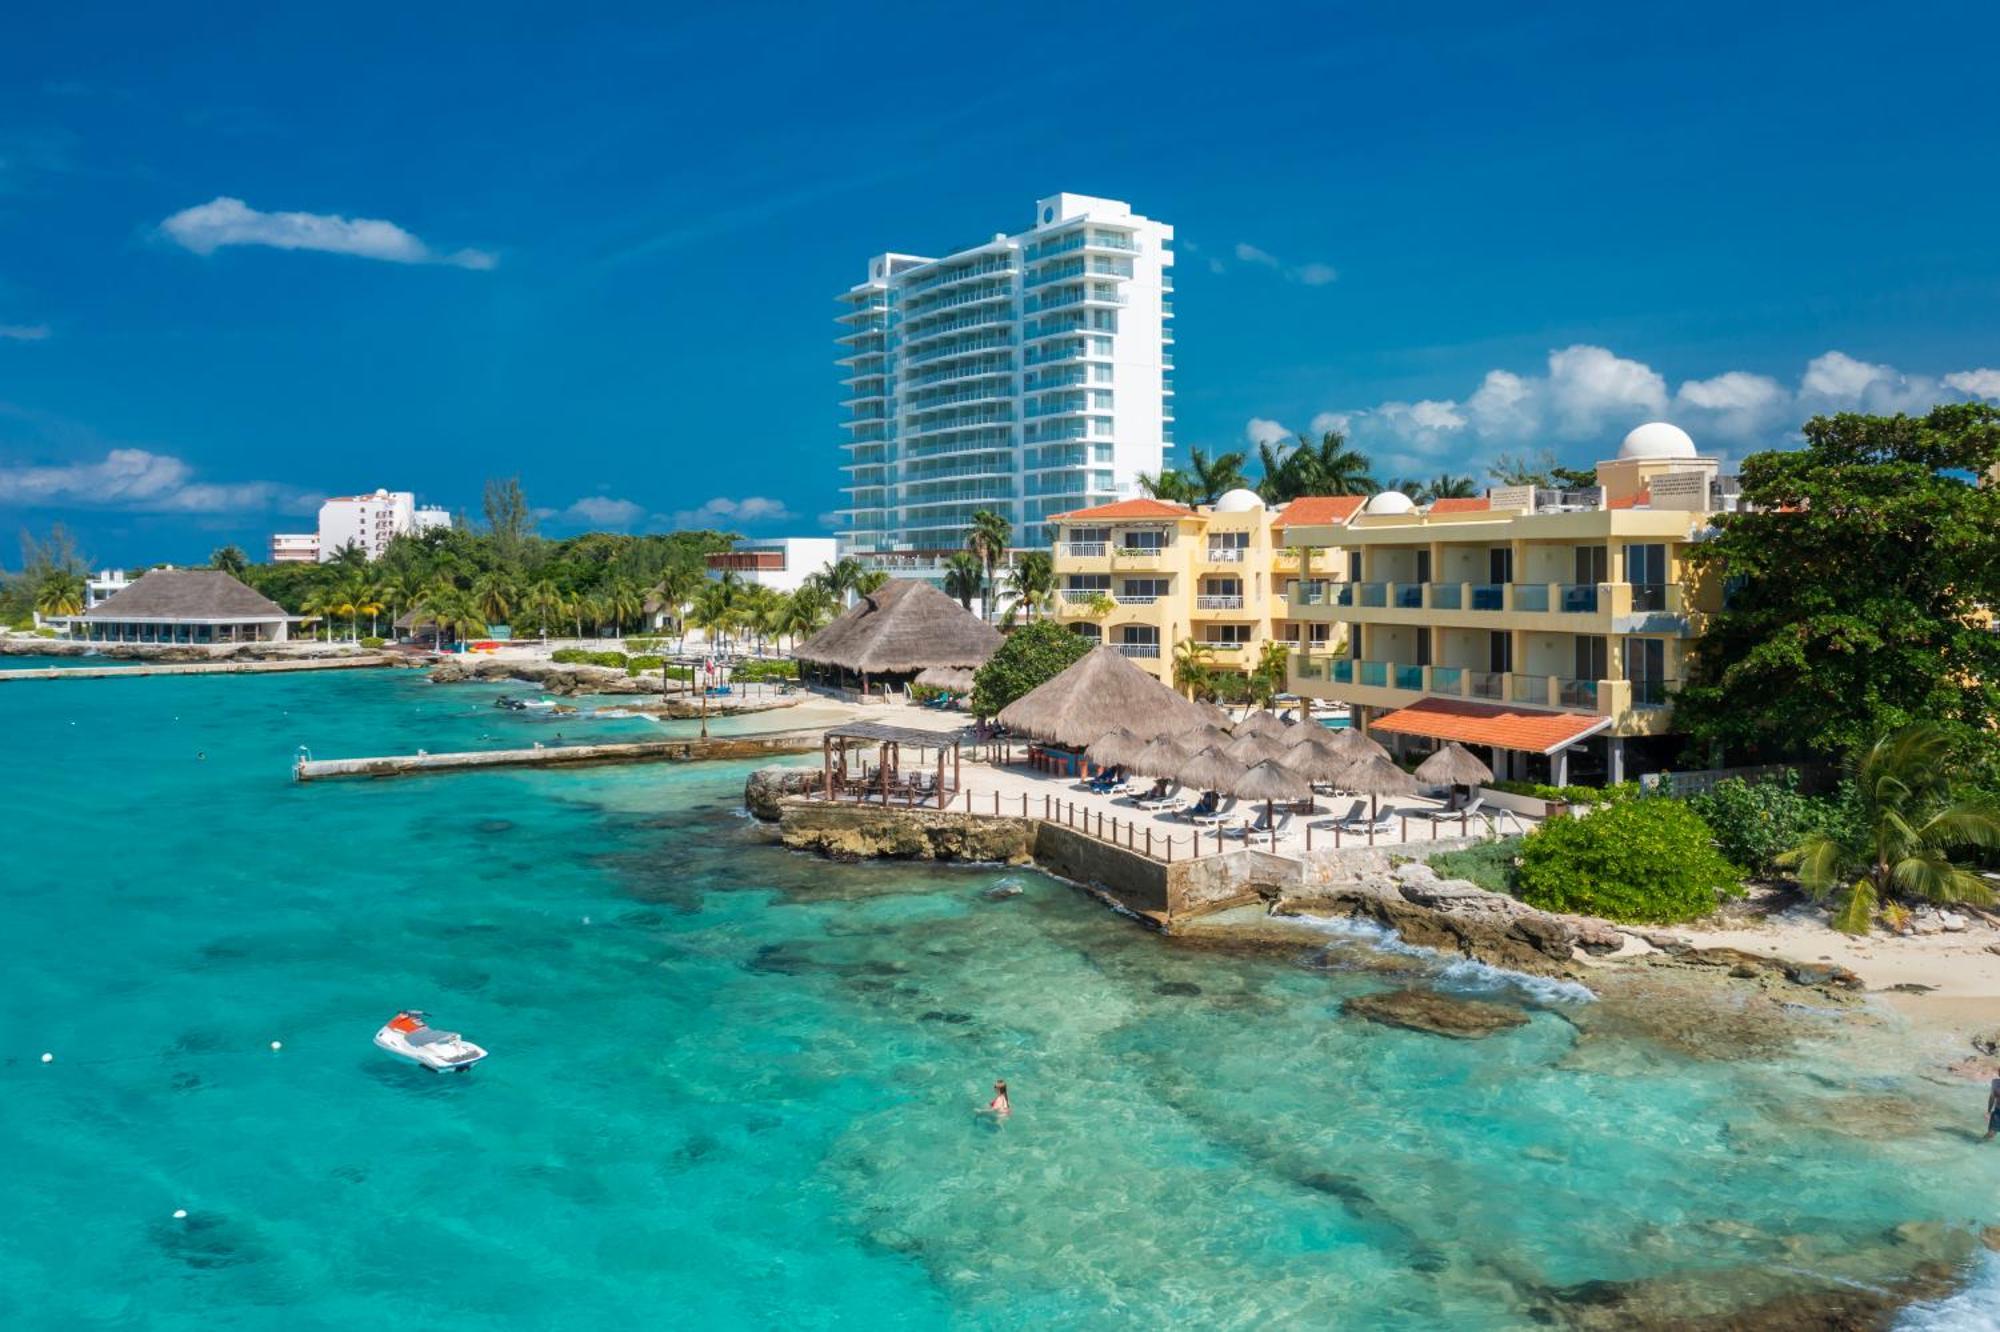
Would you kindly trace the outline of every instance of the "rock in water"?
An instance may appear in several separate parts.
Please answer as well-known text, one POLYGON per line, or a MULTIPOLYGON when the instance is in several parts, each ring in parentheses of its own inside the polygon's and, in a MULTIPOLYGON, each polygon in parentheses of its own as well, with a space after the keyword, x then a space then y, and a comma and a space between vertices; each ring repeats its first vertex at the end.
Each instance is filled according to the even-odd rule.
POLYGON ((1412 988, 1354 997, 1343 1002, 1342 1012, 1386 1025, 1460 1039, 1481 1039, 1528 1023, 1528 1017, 1517 1010, 1496 1004, 1454 998, 1432 990, 1412 988))
POLYGON ((780 817, 782 800, 787 796, 806 793, 823 780, 822 769, 777 765, 756 769, 746 780, 744 799, 746 808, 760 821, 775 822, 780 817))
POLYGON ((995 885, 985 890, 980 896, 988 900, 1002 900, 1022 895, 1024 891, 1019 884, 1009 880, 995 885))

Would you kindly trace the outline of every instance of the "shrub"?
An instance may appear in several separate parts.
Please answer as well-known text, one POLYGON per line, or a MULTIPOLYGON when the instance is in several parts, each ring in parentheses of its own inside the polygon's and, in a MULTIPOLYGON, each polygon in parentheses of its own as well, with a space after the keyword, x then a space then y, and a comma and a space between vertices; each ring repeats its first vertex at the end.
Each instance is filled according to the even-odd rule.
POLYGON ((1532 905, 1551 911, 1583 913, 1618 921, 1668 923, 1695 919, 1713 912, 1720 898, 1741 893, 1738 871, 1713 847, 1714 833, 1685 803, 1666 798, 1614 803, 1582 817, 1549 820, 1523 840, 1516 894, 1532 905))
POLYGON ((1770 873, 1779 856, 1800 845, 1809 834, 1829 827, 1836 817, 1835 802, 1800 794, 1796 772, 1788 772, 1783 780, 1748 783, 1736 777, 1719 782, 1712 790, 1689 798, 1685 803, 1713 829, 1721 853, 1750 873, 1770 873))
POLYGON ((376 636, 365 636, 360 641, 360 645, 365 648, 372 649, 378 649, 386 646, 386 639, 376 636))
POLYGON ((1462 850, 1439 853, 1428 858, 1428 865, 1445 877, 1468 880, 1491 892, 1508 893, 1514 891, 1516 872, 1515 862, 1521 851, 1522 839, 1517 837, 1482 843, 1462 850))
POLYGON ((1042 620, 1014 630, 975 675, 971 704, 978 717, 990 717, 1012 702, 1058 674, 1093 649, 1090 641, 1055 621, 1042 620))
POLYGON ((788 659, 752 658, 738 663, 731 668, 731 677, 734 681, 747 683, 782 680, 796 680, 798 676, 797 662, 788 659))
POLYGON ((642 672, 663 668, 664 660, 661 656, 652 654, 637 654, 628 657, 626 663, 627 675, 636 676, 642 672))
POLYGON ((1637 782, 1627 782, 1601 788, 1577 785, 1556 786, 1517 780, 1487 782, 1488 789, 1555 802, 1584 806, 1608 805, 1636 798, 1642 793, 1637 782))
POLYGON ((558 664, 587 665, 623 669, 627 664, 627 658, 624 653, 612 650, 601 651, 571 648, 556 649, 551 655, 551 660, 558 664))
POLYGON ((658 652, 665 640, 657 637, 628 637, 624 641, 627 650, 634 653, 643 654, 658 652))

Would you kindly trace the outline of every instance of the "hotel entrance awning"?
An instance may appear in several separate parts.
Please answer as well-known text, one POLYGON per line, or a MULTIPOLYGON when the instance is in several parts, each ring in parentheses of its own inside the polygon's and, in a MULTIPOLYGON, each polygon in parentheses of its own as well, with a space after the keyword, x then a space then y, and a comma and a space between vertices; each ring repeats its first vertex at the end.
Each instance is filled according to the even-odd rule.
POLYGON ((1610 727, 1612 719, 1607 716, 1546 711, 1450 699, 1427 698, 1371 721, 1371 730, 1515 750, 1550 756, 1610 727))

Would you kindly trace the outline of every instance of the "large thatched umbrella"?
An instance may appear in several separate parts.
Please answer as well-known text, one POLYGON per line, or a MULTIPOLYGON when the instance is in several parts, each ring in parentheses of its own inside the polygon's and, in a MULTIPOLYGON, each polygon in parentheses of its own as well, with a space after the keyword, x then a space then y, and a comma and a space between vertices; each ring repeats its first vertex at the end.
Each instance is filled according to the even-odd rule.
POLYGON ((857 678, 864 687, 884 679, 907 679, 932 666, 971 670, 983 665, 1002 641, 1000 633, 928 583, 918 580, 891 580, 873 592, 862 594, 852 606, 794 650, 798 661, 820 673, 833 672, 857 678))
POLYGON ((1125 728, 1119 727, 1105 733, 1086 748, 1085 755, 1092 763, 1102 766, 1129 765, 1133 759, 1146 745, 1146 740, 1133 734, 1125 728))
POLYGON ((1249 734, 1282 735, 1287 729, 1284 723, 1271 712, 1262 710, 1251 712, 1234 726, 1233 733, 1238 736, 1249 734))
POLYGON ((1312 789, 1306 779, 1275 761, 1267 759, 1251 766, 1232 788, 1239 797, 1265 802, 1265 826, 1273 826, 1273 803, 1280 800, 1292 801, 1310 798, 1312 789))
POLYGON ((1126 766, 1139 775, 1157 777, 1177 776, 1189 756, 1186 750, 1171 737, 1160 736, 1148 743, 1128 760, 1126 766))
POLYGON ((1289 748, 1277 737, 1253 731, 1240 735, 1230 742, 1223 752, 1232 758, 1247 765, 1254 765, 1261 762, 1280 759, 1287 753, 1289 748))
POLYGON ((1176 772, 1183 784, 1196 789, 1233 792, 1235 784, 1243 779, 1248 770, 1248 766, 1235 760, 1215 748, 1206 748, 1190 756, 1176 772))
POLYGON ((969 668, 932 666, 920 671, 914 681, 915 685, 938 689, 950 694, 965 695, 970 694, 974 685, 975 671, 969 668))
POLYGON ((1424 760, 1414 772, 1419 780, 1439 786, 1477 785, 1491 780, 1493 775, 1488 766, 1456 741, 1450 742, 1424 760))
POLYGON ((1222 729, 1227 730, 1231 724, 1228 712, 1212 702, 1204 702, 1196 704, 1209 724, 1222 729))
POLYGON ((1012 731, 1048 742, 1083 747, 1119 726, 1143 738, 1187 732, 1206 721, 1196 705, 1138 667, 1111 647, 1099 646, 1058 674, 1001 709, 997 720, 1012 731))
POLYGON ((1351 760, 1358 761, 1370 758, 1380 758, 1388 762, 1389 755, 1386 749, 1363 732, 1351 728, 1331 732, 1333 748, 1351 760))
POLYGON ((1281 761, 1284 766, 1310 781, 1322 781, 1340 785, 1340 780, 1353 765, 1353 760, 1338 751, 1327 738, 1307 736, 1302 743, 1292 745, 1286 751, 1281 761))
POLYGON ((1315 741, 1329 744, 1334 733, 1327 728, 1314 723, 1307 723, 1287 726, 1278 738, 1289 747, 1295 747, 1302 744, 1315 741))
POLYGON ((1421 789, 1421 783, 1386 757, 1374 754, 1353 764, 1339 779, 1340 786, 1355 793, 1369 796, 1371 821, 1376 817, 1379 797, 1383 795, 1413 795, 1421 789))
POLYGON ((1210 724, 1175 737, 1191 752, 1210 747, 1225 749, 1234 739, 1226 729, 1210 724))

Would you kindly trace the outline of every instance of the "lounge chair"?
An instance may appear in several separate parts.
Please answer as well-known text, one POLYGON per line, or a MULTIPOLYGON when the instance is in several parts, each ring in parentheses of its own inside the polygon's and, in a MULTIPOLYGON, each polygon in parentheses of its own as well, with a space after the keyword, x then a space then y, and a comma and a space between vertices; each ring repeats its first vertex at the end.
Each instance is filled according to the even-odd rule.
POLYGON ((1172 808, 1177 810, 1184 803, 1179 796, 1180 787, 1178 783, 1169 783, 1163 787, 1157 786, 1151 791, 1135 800, 1137 807, 1143 810, 1155 811, 1172 808))
POLYGON ((1288 829, 1293 817, 1292 811, 1279 805, 1270 811, 1260 810, 1255 819, 1238 825, 1232 832, 1247 841, 1254 837, 1267 837, 1273 834, 1282 837, 1288 829))
POLYGON ((1345 814, 1317 821, 1310 825, 1317 830, 1331 830, 1337 827, 1345 827, 1365 818, 1367 805, 1364 799, 1355 799, 1345 814))
POLYGON ((1385 805, 1380 807, 1372 820, 1367 816, 1365 810, 1359 809, 1352 812, 1349 817, 1343 820, 1343 824, 1351 830, 1367 831, 1371 829, 1378 832, 1393 828, 1398 812, 1392 807, 1385 805))
POLYGON ((1207 809, 1198 807, 1189 813, 1189 821, 1202 826, 1213 826, 1226 820, 1232 815, 1237 803, 1237 798, 1233 795, 1223 797, 1213 806, 1207 809))
POLYGON ((1484 804, 1484 797, 1476 797, 1461 809, 1454 809, 1447 807, 1435 810, 1420 811, 1419 816, 1428 819, 1435 828, 1438 824, 1463 818, 1468 821, 1479 814, 1484 804))

